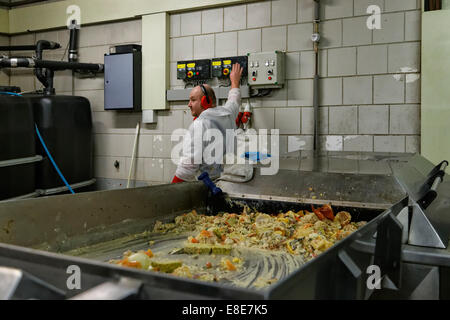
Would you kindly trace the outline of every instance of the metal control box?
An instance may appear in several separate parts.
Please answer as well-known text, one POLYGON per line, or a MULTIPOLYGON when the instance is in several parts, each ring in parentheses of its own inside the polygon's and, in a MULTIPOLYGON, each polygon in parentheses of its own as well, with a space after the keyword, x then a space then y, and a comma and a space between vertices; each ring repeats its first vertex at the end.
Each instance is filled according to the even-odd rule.
POLYGON ((248 84, 253 88, 282 88, 285 82, 285 53, 280 51, 270 51, 272 52, 250 53, 248 55, 248 84))
POLYGON ((177 79, 187 81, 207 80, 211 78, 211 72, 210 70, 211 60, 207 59, 202 60, 180 61, 177 62, 177 79))
POLYGON ((211 62, 212 73, 212 77, 223 78, 228 78, 230 73, 232 69, 232 65, 235 63, 239 63, 243 69, 242 78, 247 77, 248 61, 248 56, 234 56, 236 57, 216 58, 212 59, 211 62))
POLYGON ((104 58, 105 73, 104 74, 104 110, 133 110, 137 111, 141 110, 142 78, 142 53, 139 51, 129 53, 111 54, 106 54, 104 58))

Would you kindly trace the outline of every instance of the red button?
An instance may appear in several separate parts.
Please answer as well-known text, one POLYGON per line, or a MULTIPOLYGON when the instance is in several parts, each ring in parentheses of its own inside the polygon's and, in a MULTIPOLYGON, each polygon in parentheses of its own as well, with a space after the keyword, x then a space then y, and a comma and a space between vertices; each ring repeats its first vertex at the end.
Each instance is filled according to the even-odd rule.
POLYGON ((272 80, 272 76, 271 78, 269 75, 268 80, 272 80))
POLYGON ((255 76, 254 78, 252 78, 253 81, 257 81, 256 80, 255 76))
POLYGON ((196 72, 196 75, 199 75, 199 72, 196 72))

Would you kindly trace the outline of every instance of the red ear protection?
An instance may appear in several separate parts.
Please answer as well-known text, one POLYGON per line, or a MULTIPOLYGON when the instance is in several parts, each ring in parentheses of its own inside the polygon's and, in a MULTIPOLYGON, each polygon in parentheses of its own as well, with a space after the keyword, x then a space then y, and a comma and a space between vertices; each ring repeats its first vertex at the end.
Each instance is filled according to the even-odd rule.
POLYGON ((212 105, 212 99, 209 98, 206 88, 205 88, 202 83, 200 86, 202 91, 204 95, 201 99, 201 106, 205 109, 207 109, 211 107, 212 105))
POLYGON ((203 96, 201 100, 201 104, 204 109, 206 109, 210 108, 212 104, 209 100, 211 99, 207 98, 209 97, 203 96))

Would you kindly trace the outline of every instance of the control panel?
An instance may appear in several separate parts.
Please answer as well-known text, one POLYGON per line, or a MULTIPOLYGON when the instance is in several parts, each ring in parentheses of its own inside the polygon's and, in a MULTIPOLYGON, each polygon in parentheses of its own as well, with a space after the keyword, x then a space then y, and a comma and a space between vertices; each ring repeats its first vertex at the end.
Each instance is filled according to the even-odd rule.
POLYGON ((211 64, 211 60, 207 59, 202 60, 180 61, 177 62, 177 79, 186 81, 207 80, 211 78, 211 70, 210 68, 211 64))
POLYGON ((243 71, 242 78, 247 76, 248 56, 234 56, 236 57, 216 58, 212 59, 211 62, 212 73, 212 77, 223 78, 227 78, 231 71, 233 63, 239 63, 244 70, 243 71))
POLYGON ((280 88, 284 85, 285 79, 285 56, 284 52, 278 51, 271 51, 273 52, 249 53, 248 56, 248 84, 252 87, 257 89, 260 88, 280 88))

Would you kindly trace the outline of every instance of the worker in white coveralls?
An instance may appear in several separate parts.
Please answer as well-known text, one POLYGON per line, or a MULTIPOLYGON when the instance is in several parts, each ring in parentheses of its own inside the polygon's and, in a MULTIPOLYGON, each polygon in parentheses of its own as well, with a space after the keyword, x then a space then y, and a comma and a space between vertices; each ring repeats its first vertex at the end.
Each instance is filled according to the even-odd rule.
POLYGON ((243 68, 237 63, 235 63, 230 74, 231 88, 228 95, 228 100, 224 106, 216 106, 216 99, 214 91, 210 86, 206 84, 197 86, 192 89, 188 106, 194 119, 183 139, 183 147, 181 156, 172 183, 175 183, 195 180, 196 176, 203 172, 208 172, 211 178, 218 177, 223 169, 224 155, 227 149, 227 132, 229 137, 229 132, 237 128, 235 122, 238 115, 241 103, 240 81, 242 76, 243 68), (212 152, 207 152, 214 150, 218 153, 212 152))

